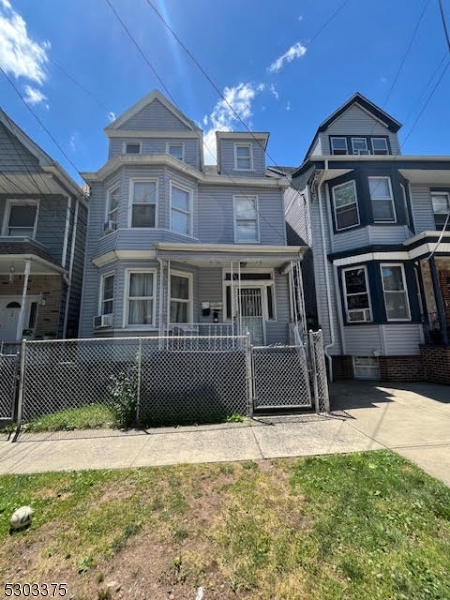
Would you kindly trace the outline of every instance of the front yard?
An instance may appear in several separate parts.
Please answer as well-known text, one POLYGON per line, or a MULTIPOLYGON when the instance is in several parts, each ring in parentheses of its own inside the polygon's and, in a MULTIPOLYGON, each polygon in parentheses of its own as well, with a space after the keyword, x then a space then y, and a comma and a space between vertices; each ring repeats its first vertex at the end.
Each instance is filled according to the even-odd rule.
POLYGON ((395 454, 382 452, 303 459, 198 465, 115 471, 93 471, 0 477, 0 581, 3 588, 6 582, 67 582, 67 597, 79 600, 103 600, 110 598, 195 600, 200 586, 204 589, 204 600, 251 598, 271 600, 347 600, 450 599, 450 490, 395 454), (30 529, 8 535, 9 518, 15 507, 30 503, 36 513, 30 529))

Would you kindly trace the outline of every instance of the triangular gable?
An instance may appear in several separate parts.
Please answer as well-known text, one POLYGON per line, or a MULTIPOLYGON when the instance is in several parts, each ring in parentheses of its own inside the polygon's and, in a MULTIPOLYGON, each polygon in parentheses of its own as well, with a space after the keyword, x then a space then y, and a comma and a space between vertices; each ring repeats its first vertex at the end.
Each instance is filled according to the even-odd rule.
POLYGON ((138 131, 201 131, 198 127, 165 98, 158 90, 154 90, 129 109, 113 122, 108 125, 105 129, 106 135, 110 131, 115 130, 138 131))
POLYGON ((368 113, 375 119, 387 127, 391 132, 395 133, 400 129, 401 124, 383 110, 374 104, 357 91, 346 103, 345 103, 327 118, 324 122, 319 125, 318 132, 322 132, 328 129, 333 122, 335 121, 351 108, 352 106, 357 105, 361 109, 368 113))
POLYGON ((22 158, 26 156, 29 160, 33 158, 32 162, 34 162, 42 166, 46 166, 53 165, 54 163, 50 156, 43 151, 34 141, 30 139, 14 121, 0 108, 0 122, 2 126, 2 147, 5 145, 10 145, 10 150, 14 153, 25 154, 22 158), (19 149, 20 144, 21 150, 19 149))

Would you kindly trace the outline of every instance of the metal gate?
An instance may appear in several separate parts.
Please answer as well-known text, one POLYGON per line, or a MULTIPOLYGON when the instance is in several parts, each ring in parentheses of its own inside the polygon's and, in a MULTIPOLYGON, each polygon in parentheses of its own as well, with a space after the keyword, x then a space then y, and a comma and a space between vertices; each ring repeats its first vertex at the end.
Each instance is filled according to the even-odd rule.
POLYGON ((0 354, 0 419, 5 420, 13 420, 14 416, 15 398, 17 378, 18 355, 8 355, 0 354))
POLYGON ((254 410, 272 409, 307 408, 312 406, 312 401, 307 362, 303 349, 298 346, 282 346, 278 347, 252 347, 252 354, 254 391, 254 410))

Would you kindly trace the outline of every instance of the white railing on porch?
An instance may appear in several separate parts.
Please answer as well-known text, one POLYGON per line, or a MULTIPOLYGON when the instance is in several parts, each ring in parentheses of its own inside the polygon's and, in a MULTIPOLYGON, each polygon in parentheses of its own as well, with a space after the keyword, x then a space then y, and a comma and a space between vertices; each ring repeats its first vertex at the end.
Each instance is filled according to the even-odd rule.
POLYGON ((206 337, 229 336, 237 334, 236 327, 231 323, 169 323, 165 329, 165 334, 171 336, 197 336, 206 337))

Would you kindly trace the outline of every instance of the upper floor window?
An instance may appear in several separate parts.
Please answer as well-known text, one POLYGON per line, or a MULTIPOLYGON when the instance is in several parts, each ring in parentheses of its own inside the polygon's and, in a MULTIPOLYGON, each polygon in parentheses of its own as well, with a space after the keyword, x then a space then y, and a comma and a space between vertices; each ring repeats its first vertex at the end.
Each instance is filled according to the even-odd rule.
POLYGON ((177 160, 183 161, 184 159, 184 151, 183 144, 179 143, 168 143, 167 146, 167 153, 173 157, 179 159, 177 160))
POLYGON ((3 235, 11 237, 25 237, 34 238, 36 229, 37 222, 38 202, 36 201, 30 201, 12 200, 7 203, 3 229, 3 235))
POLYGON ((359 225, 360 222, 355 181, 351 181, 335 186, 332 189, 336 228, 338 231, 359 225))
POLYGON ((234 196, 234 203, 235 229, 235 241, 243 243, 254 243, 259 241, 258 215, 257 196, 234 196))
POLYGON ((368 322, 372 321, 372 314, 367 274, 367 270, 365 266, 360 266, 343 270, 343 286, 347 319, 348 323, 364 322, 368 322))
POLYGON ((144 181, 131 181, 131 227, 143 227, 152 228, 156 227, 157 188, 157 184, 156 180, 146 180, 144 181))
POLYGON ((390 177, 369 177, 369 186, 372 208, 374 222, 396 222, 396 217, 390 177))
POLYGON ((352 138, 352 148, 353 154, 370 154, 370 153, 367 146, 367 139, 365 138, 352 138))
POLYGON ((371 142, 373 154, 376 155, 388 155, 389 153, 388 145, 387 140, 386 138, 371 138, 371 142))
POLYGON ((192 276, 184 273, 172 272, 170 280, 170 323, 189 323, 192 319, 192 286, 191 284, 192 276))
POLYGON ((344 155, 348 154, 347 139, 344 137, 331 137, 331 146, 332 154, 335 155, 344 155))
POLYGON ((431 194, 433 210, 435 219, 436 229, 441 229, 443 228, 450 210, 450 200, 449 193, 445 192, 432 192, 431 194))
POLYGON ((155 302, 155 273, 152 269, 151 271, 129 271, 128 274, 126 303, 126 326, 153 326, 155 322, 154 314, 155 302))
POLYGON ((104 274, 102 278, 101 291, 101 298, 100 315, 108 315, 113 314, 114 283, 115 279, 114 273, 104 274))
POLYGON ((171 202, 170 225, 171 230, 181 234, 190 235, 192 234, 191 203, 191 191, 180 187, 171 183, 171 202))
POLYGON ((234 148, 235 156, 235 170, 250 170, 253 168, 252 161, 252 144, 235 144, 234 148))
POLYGON ((139 154, 141 151, 141 144, 139 143, 126 143, 125 146, 125 153, 128 154, 139 154))
POLYGON ((112 187, 107 193, 106 219, 105 224, 105 231, 114 229, 117 227, 119 210, 120 196, 120 186, 112 187))
POLYGON ((410 320, 410 313, 408 297, 404 269, 403 264, 382 264, 381 267, 382 282, 387 321, 402 320, 410 320))

